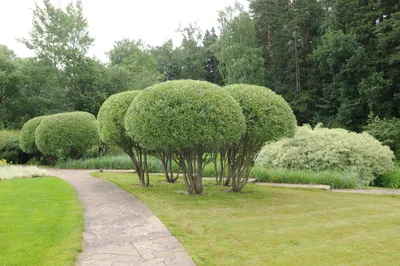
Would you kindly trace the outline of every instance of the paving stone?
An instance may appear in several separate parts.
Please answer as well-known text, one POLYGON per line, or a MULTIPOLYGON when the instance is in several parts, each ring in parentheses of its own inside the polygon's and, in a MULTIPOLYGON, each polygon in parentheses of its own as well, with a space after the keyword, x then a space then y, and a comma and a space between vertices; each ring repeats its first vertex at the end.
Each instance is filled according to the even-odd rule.
POLYGON ((159 265, 190 266, 195 265, 182 245, 169 231, 161 221, 140 201, 133 196, 113 184, 101 179, 90 176, 91 170, 68 170, 48 169, 49 174, 57 176, 71 184, 75 189, 84 208, 85 227, 83 252, 79 254, 77 265, 84 266, 122 266, 159 265))

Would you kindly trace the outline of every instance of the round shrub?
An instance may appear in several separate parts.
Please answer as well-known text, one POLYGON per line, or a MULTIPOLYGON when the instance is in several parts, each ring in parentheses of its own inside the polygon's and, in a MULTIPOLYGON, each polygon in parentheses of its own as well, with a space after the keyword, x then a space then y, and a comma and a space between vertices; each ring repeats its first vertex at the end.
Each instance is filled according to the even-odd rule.
POLYGON ((145 147, 150 150, 154 150, 166 148, 174 150, 179 149, 188 149, 200 145, 205 145, 216 146, 225 143, 237 141, 245 130, 245 120, 239 105, 227 92, 218 86, 208 82, 203 81, 185 80, 171 81, 157 84, 145 90, 135 98, 128 110, 125 119, 125 125, 128 134, 136 139, 145 147))
POLYGON ((132 138, 126 135, 124 124, 124 119, 127 111, 133 100, 139 93, 139 91, 126 91, 111 96, 104 102, 99 111, 98 116, 99 128, 101 140, 105 142, 110 142, 116 144, 125 150, 126 148, 131 149, 132 138))
POLYGON ((333 129, 323 128, 319 125, 313 129, 310 126, 307 125, 297 128, 294 138, 286 138, 274 143, 270 143, 263 148, 257 160, 258 165, 269 168, 279 168, 321 171, 328 170, 349 172, 356 173, 359 185, 368 185, 378 176, 386 172, 392 168, 394 156, 389 147, 383 145, 373 137, 367 133, 360 134, 342 129, 333 129))
POLYGON ((262 144, 268 141, 273 141, 278 140, 283 137, 291 137, 294 135, 297 125, 296 119, 288 103, 279 95, 267 88, 259 86, 242 84, 237 84, 224 87, 233 98, 239 103, 246 118, 246 136, 250 139, 262 144))
POLYGON ((23 126, 20 133, 19 141, 21 149, 26 153, 33 154, 35 154, 39 152, 35 141, 35 132, 38 126, 42 120, 45 116, 41 116, 28 120, 23 126))
POLYGON ((68 113, 62 113, 44 117, 36 130, 35 137, 36 144, 40 152, 47 156, 52 157, 57 159, 62 158, 71 158, 76 159, 80 158, 93 149, 98 148, 100 141, 98 130, 97 122, 95 118, 92 114, 84 112, 72 112, 68 113))
POLYGON ((245 118, 238 103, 224 90, 220 87, 205 81, 181 80, 166 82, 154 85, 140 93, 132 103, 127 112, 125 119, 126 132, 148 150, 157 151, 163 150, 177 159, 182 170, 187 190, 191 194, 201 194, 203 190, 202 179, 204 159, 204 154, 208 151, 213 150, 217 147, 238 141, 245 130, 245 118))
POLYGON ((280 96, 265 87, 242 84, 225 86, 226 91, 239 103, 245 117, 246 125, 246 132, 237 143, 230 143, 227 148, 228 172, 228 177, 225 181, 225 185, 228 185, 232 177, 232 190, 235 192, 240 192, 246 184, 255 159, 257 155, 266 141, 271 141, 278 140, 283 137, 293 137, 297 125, 296 119, 288 103, 280 96))

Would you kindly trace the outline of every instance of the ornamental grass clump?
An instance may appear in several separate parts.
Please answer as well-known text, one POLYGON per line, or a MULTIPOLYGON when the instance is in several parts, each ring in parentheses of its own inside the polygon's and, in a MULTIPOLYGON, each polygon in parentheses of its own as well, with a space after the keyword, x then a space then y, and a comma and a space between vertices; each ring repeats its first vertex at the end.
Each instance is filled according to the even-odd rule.
POLYGON ((150 182, 147 166, 147 151, 135 140, 134 136, 127 135, 124 125, 124 118, 129 107, 136 96, 139 95, 140 91, 127 91, 121 93, 115 94, 110 97, 104 102, 99 111, 98 116, 99 128, 101 140, 104 142, 118 145, 129 157, 133 164, 142 186, 149 186, 150 182))
MULTIPOLYGON (((238 142, 231 142, 220 150, 220 158, 227 158, 228 176, 225 181, 225 185, 229 185, 230 181, 232 182, 232 188, 233 192, 240 192, 246 184, 248 180, 250 172, 255 160, 263 145, 268 141, 276 141, 283 137, 292 137, 295 132, 297 124, 296 119, 289 105, 283 98, 267 88, 259 86, 240 84, 223 87, 239 104, 245 117, 246 126, 246 130, 238 142)), ((220 169, 225 169, 222 165, 220 169)))
POLYGON ((277 142, 267 144, 262 150, 257 159, 256 164, 263 167, 270 168, 276 168, 293 169, 319 171, 336 171, 354 173, 356 174, 358 185, 362 186, 369 185, 374 179, 390 170, 393 166, 394 155, 390 148, 382 145, 379 141, 367 133, 357 133, 348 131, 344 129, 332 129, 324 128, 318 125, 313 129, 308 125, 298 127, 294 138, 286 138, 277 142))
POLYGON ((186 188, 191 195, 202 193, 203 189, 202 177, 207 153, 217 147, 238 141, 245 130, 245 118, 238 103, 222 88, 209 82, 189 80, 181 80, 177 81, 170 81, 154 85, 148 88, 135 98, 128 110, 125 119, 125 125, 128 135, 132 136, 145 148, 149 150, 164 150, 167 154, 171 154, 182 170, 186 188))
POLYGON ((67 113, 63 113, 47 116, 41 121, 35 132, 35 141, 39 151, 50 159, 63 159, 67 158, 78 159, 91 152, 99 147, 100 141, 97 122, 95 118, 92 114, 84 112, 71 112, 67 113))

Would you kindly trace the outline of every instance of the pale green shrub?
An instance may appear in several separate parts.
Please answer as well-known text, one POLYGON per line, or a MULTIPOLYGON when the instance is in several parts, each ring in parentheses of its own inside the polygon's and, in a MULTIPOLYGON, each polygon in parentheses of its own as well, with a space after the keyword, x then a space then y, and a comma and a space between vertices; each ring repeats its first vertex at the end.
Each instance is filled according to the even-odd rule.
POLYGON ((262 150, 256 161, 257 165, 269 168, 278 168, 320 171, 330 170, 357 173, 358 185, 367 185, 378 176, 390 170, 393 166, 394 155, 390 148, 382 145, 379 141, 367 133, 360 134, 342 129, 331 129, 323 128, 319 125, 313 129, 310 126, 307 125, 299 127, 294 137, 283 139, 277 142, 267 144, 262 150))
POLYGON ((9 165, 4 165, 0 167, 0 180, 7 180, 21 178, 29 178, 36 177, 45 176, 47 175, 47 171, 34 166, 29 166, 9 165))

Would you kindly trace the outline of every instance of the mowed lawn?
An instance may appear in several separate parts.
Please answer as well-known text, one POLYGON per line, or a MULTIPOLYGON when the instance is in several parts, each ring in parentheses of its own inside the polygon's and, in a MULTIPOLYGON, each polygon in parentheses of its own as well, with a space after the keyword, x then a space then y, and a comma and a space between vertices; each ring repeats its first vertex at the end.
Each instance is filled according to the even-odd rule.
POLYGON ((82 249, 83 218, 82 207, 73 188, 65 182, 57 178, 51 177, 44 177, 40 178, 0 181, 0 265, 19 265, 47 265, 51 266, 66 265, 74 265, 77 253, 82 249))
POLYGON ((138 197, 162 220, 187 249, 197 265, 400 265, 400 196, 346 194, 312 190, 271 188, 249 184, 242 194, 234 194, 226 191, 227 188, 216 186, 209 182, 202 196, 191 197, 183 194, 185 184, 166 184, 161 176, 151 176, 153 186, 149 188, 139 187, 136 175, 127 173, 93 173, 94 176, 103 178, 116 184, 138 197))

